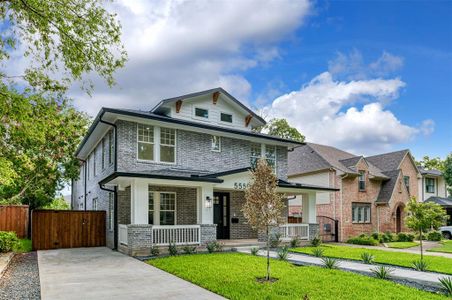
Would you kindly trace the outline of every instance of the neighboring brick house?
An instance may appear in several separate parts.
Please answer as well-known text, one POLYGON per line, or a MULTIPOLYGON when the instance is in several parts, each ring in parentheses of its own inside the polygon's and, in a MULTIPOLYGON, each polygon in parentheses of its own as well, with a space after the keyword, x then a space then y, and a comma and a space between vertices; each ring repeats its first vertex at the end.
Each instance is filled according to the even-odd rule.
POLYGON ((288 195, 305 195, 305 204, 309 212, 304 224, 288 225, 281 227, 287 237, 297 235, 306 238, 312 237, 318 228, 315 217, 316 193, 320 191, 333 191, 334 189, 287 182, 288 151, 303 143, 259 133, 252 130, 263 125, 265 121, 221 88, 210 90, 163 100, 149 111, 106 108, 101 109, 76 153, 82 164, 79 179, 72 183, 72 208, 83 210, 105 210, 107 214, 107 246, 132 255, 148 255, 151 245, 164 246, 171 242, 179 244, 201 244, 218 239, 244 239, 257 238, 257 234, 247 223, 241 211, 244 200, 244 190, 249 183, 249 170, 259 157, 265 157, 279 178, 277 190, 288 195))
MULTIPOLYGON (((411 196, 418 196, 418 180, 420 174, 409 151, 405 150, 367 157, 355 155, 330 146, 309 143, 296 148, 289 155, 289 180, 294 182, 333 187, 341 190, 334 193, 326 193, 317 196, 317 215, 329 217, 339 221, 339 240, 344 241, 351 237, 362 233, 383 232, 389 231, 398 232, 406 230, 403 223, 405 206, 411 196)), ((298 199, 290 202, 290 205, 299 205, 298 199)))

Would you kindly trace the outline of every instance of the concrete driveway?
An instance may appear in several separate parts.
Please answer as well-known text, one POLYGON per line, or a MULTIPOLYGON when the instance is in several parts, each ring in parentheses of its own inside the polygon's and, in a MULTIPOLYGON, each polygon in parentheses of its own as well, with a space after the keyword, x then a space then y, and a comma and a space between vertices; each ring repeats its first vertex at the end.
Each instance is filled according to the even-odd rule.
POLYGON ((64 299, 198 299, 223 299, 223 298, 202 288, 163 271, 132 258, 103 247, 96 248, 81 248, 38 251, 38 259, 41 288, 41 296, 43 300, 64 299))

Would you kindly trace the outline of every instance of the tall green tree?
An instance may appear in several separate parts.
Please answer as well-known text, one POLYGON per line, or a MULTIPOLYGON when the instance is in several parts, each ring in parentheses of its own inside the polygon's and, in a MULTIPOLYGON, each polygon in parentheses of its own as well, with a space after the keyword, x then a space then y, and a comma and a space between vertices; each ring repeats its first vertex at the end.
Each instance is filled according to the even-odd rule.
POLYGON ((444 161, 444 166, 443 175, 446 182, 449 197, 452 198, 452 151, 446 158, 444 161))
POLYGON ((442 161, 440 157, 431 158, 428 156, 424 156, 422 160, 418 161, 417 164, 428 170, 434 169, 438 170, 442 172, 446 183, 449 197, 452 197, 452 152, 448 154, 448 156, 443 160, 442 161))
POLYGON ((444 161, 439 157, 431 158, 428 156, 424 156, 421 160, 416 163, 426 170, 430 170, 434 169, 444 172, 445 167, 444 165, 444 161))
POLYGON ((78 177, 79 162, 75 158, 73 154, 85 133, 89 119, 86 115, 78 111, 69 105, 67 100, 63 98, 47 98, 39 94, 30 94, 13 90, 4 85, 0 87, 0 94, 5 96, 0 99, 0 202, 9 204, 16 203, 28 204, 33 208, 40 207, 49 203, 54 199, 56 192, 62 188, 70 179, 78 177))
POLYGON ((266 132, 271 135, 294 140, 302 142, 305 140, 305 136, 300 133, 295 127, 291 127, 288 123, 286 119, 283 119, 273 118, 260 130, 266 132))

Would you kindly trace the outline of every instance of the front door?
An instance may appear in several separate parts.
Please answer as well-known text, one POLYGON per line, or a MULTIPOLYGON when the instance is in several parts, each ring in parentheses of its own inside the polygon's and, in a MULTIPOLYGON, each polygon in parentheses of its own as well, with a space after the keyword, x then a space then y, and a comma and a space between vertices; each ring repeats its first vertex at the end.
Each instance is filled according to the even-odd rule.
POLYGON ((401 221, 402 223, 401 211, 401 207, 399 207, 401 206, 397 207, 396 214, 396 233, 397 233, 401 232, 401 228, 402 226, 401 221))
POLYGON ((214 223, 217 224, 216 231, 217 229, 217 239, 229 239, 230 237, 229 231, 230 227, 229 222, 229 210, 230 194, 223 192, 214 192, 213 206, 214 210, 214 223))

